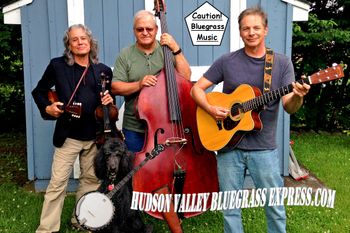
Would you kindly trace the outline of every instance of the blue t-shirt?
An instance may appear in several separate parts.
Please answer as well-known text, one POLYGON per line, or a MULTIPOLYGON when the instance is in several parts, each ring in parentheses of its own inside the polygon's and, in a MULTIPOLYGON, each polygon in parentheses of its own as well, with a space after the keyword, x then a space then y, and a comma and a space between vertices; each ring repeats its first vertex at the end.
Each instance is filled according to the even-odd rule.
MULTIPOLYGON (((217 59, 204 75, 204 77, 215 84, 223 82, 223 92, 230 95, 236 88, 242 84, 247 84, 253 87, 258 87, 263 94, 264 73, 265 57, 257 58, 249 57, 245 52, 243 48, 239 50, 226 54, 217 59)), ((260 150, 273 149, 277 148, 276 141, 276 131, 279 106, 279 100, 268 102, 263 111, 261 112, 260 117, 263 126, 261 131, 251 131, 247 132, 236 148, 246 150, 260 150)), ((285 55, 274 53, 274 60, 272 72, 272 76, 271 91, 290 84, 295 80, 294 73, 294 69, 291 60, 285 55)))

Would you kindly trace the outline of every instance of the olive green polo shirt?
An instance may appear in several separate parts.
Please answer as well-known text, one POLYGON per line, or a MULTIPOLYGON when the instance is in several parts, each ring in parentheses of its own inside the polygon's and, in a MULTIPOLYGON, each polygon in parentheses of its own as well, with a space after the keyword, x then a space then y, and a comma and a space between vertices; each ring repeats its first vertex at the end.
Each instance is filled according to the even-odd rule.
MULTIPOLYGON (((158 42, 155 49, 152 53, 148 55, 143 52, 137 48, 135 44, 129 47, 122 50, 116 60, 113 72, 113 77, 112 81, 133 82, 138 81, 146 75, 155 75, 159 73, 164 66, 164 60, 162 48, 158 42)), ((145 132, 145 123, 138 119, 135 113, 136 106, 135 100, 139 93, 138 92, 125 97, 125 107, 123 119, 123 128, 124 128, 138 132, 145 132)))

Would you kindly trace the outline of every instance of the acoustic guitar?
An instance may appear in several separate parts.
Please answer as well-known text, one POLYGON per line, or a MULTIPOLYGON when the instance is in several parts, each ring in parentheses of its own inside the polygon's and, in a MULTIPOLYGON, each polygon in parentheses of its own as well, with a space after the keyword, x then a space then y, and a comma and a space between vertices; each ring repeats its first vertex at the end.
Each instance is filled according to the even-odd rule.
MULTIPOLYGON (((263 126, 260 117, 260 113, 265 105, 270 102, 276 100, 285 95, 292 92, 293 88, 292 84, 280 88, 266 93, 262 95, 261 91, 257 88, 246 84, 242 84, 235 89, 231 94, 226 94, 218 92, 211 92, 206 94, 207 99, 210 104, 223 107, 229 109, 230 111, 229 115, 224 120, 216 120, 211 115, 201 108, 197 107, 196 115, 199 135, 201 141, 203 145, 207 150, 216 151, 221 149, 228 144, 234 148, 242 139, 247 132, 254 130, 261 130, 263 126)), ((298 80, 299 83, 316 84, 338 79, 342 78, 344 75, 342 67, 335 64, 334 66, 315 73, 304 79, 298 80)))
MULTIPOLYGON (((73 102, 72 104, 64 106, 62 106, 58 107, 62 110, 66 111, 67 113, 71 114, 71 116, 76 118, 80 118, 82 110, 82 104, 79 102, 73 102)), ((59 100, 57 94, 55 90, 51 89, 48 93, 48 98, 51 103, 58 102, 59 102, 59 100)))

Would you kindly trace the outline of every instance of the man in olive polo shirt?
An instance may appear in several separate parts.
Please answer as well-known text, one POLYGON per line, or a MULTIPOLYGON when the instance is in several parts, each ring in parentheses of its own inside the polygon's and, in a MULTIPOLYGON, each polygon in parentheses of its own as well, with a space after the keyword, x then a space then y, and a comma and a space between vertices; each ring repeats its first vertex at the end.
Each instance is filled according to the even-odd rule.
POLYGON ((123 119, 123 132, 125 136, 125 143, 130 151, 137 152, 141 150, 144 144, 145 132, 145 123, 137 118, 135 111, 135 100, 142 88, 156 85, 157 81, 156 75, 164 68, 164 59, 162 46, 168 46, 173 53, 174 57, 174 64, 175 68, 180 75, 189 80, 191 75, 190 67, 179 46, 172 36, 167 33, 163 33, 158 42, 156 39, 158 28, 155 17, 150 11, 142 10, 135 14, 134 19, 134 27, 133 27, 136 43, 122 50, 116 60, 113 72, 112 89, 112 93, 116 95, 120 95, 125 97, 125 109, 123 119))

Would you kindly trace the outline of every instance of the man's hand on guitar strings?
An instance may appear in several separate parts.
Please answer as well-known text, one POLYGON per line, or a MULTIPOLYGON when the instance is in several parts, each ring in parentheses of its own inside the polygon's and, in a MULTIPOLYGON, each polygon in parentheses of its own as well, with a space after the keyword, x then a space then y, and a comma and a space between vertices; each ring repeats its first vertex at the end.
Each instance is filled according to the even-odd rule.
POLYGON ((221 120, 226 118, 228 115, 230 111, 228 109, 224 108, 225 107, 211 105, 209 108, 210 109, 209 111, 212 116, 217 120, 221 120))

